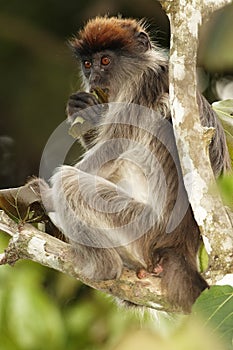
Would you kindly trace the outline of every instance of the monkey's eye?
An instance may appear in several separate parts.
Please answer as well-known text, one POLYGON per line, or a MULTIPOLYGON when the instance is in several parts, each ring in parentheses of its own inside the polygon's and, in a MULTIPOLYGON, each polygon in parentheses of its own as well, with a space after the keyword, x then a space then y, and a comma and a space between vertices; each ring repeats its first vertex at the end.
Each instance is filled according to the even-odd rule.
POLYGON ((106 56, 103 56, 101 59, 101 64, 106 66, 107 65, 111 64, 110 63, 110 58, 106 56))
POLYGON ((85 62, 84 60, 84 66, 86 69, 90 69, 92 65, 91 62, 86 60, 85 62))

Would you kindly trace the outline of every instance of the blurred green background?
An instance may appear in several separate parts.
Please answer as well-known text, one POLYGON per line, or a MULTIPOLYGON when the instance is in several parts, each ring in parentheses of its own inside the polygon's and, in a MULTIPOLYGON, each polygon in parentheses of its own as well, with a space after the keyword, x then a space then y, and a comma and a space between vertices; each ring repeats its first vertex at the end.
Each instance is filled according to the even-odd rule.
MULTIPOLYGON (((0 0, 0 188, 15 187, 24 183, 30 176, 38 174, 41 155, 46 142, 53 131, 65 118, 65 106, 69 95, 79 89, 78 66, 67 45, 67 41, 90 17, 107 14, 114 15, 121 14, 125 17, 147 18, 150 24, 153 38, 162 46, 169 47, 169 23, 157 0, 95 0, 66 0, 0 0)), ((110 298, 83 285, 73 279, 30 262, 18 262, 14 268, 5 266, 0 268, 0 350, 16 350, 65 349, 69 350, 90 349, 136 349, 136 344, 140 348, 150 349, 150 344, 158 345, 153 348, 170 349, 170 345, 162 347, 160 338, 164 331, 169 329, 174 322, 166 319, 152 320, 148 317, 135 317, 133 313, 117 308, 110 298), (123 339, 141 329, 147 332, 135 338, 137 344, 123 339), (150 343, 151 334, 154 342, 150 343), (149 342, 145 346, 145 338, 149 342), (122 345, 116 345, 123 340, 122 345)), ((224 78, 232 83, 233 65, 232 40, 233 6, 229 6, 226 10, 222 11, 204 27, 201 37, 199 58, 201 87, 211 101, 219 99, 221 94, 216 88, 216 82, 224 78)), ((7 246, 7 236, 0 232, 0 252, 7 246)), ((76 151, 76 158, 81 154, 82 150, 78 145, 76 151)))

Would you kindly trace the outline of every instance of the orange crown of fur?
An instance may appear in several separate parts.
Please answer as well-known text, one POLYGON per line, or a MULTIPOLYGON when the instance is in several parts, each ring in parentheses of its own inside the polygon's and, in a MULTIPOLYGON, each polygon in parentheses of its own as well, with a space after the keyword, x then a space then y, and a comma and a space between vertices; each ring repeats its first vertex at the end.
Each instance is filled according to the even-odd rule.
POLYGON ((134 40, 135 35, 141 32, 145 32, 144 28, 134 19, 123 19, 115 17, 108 18, 106 17, 96 17, 87 23, 83 30, 79 31, 76 37, 70 42, 72 47, 77 55, 81 56, 108 49, 112 50, 121 49, 130 51, 137 47, 136 46, 136 40, 134 40))

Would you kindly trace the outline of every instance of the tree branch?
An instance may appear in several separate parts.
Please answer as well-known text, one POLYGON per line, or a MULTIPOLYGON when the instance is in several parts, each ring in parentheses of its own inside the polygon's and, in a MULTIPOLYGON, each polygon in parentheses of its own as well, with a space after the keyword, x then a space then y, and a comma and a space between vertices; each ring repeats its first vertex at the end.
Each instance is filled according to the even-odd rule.
POLYGON ((232 273, 233 269, 232 261, 233 253, 233 233, 232 224, 222 202, 219 194, 212 191, 212 186, 215 182, 209 158, 208 147, 213 134, 213 128, 205 128, 201 126, 197 101, 196 63, 198 43, 198 30, 204 16, 208 16, 215 10, 230 2, 230 0, 191 0, 187 2, 180 0, 173 1, 160 1, 169 17, 171 26, 171 44, 169 74, 169 81, 170 99, 172 118, 178 151, 181 163, 185 185, 191 205, 193 209, 195 218, 205 239, 208 243, 211 261, 210 260, 211 268, 208 273, 211 282, 214 283, 223 277, 227 271, 232 273))
POLYGON ((17 225, 14 221, 7 216, 4 211, 0 210, 0 230, 4 231, 12 237, 8 246, 4 253, 0 255, 0 265, 7 264, 13 265, 18 259, 29 259, 40 264, 64 273, 73 277, 81 281, 87 285, 124 300, 130 301, 132 303, 153 309, 172 312, 180 310, 171 305, 166 301, 166 297, 161 289, 160 279, 155 277, 150 276, 141 280, 137 277, 135 271, 124 269, 120 278, 118 279, 103 281, 96 281, 87 279, 79 273, 76 255, 70 245, 45 233, 40 231, 30 224, 17 225))

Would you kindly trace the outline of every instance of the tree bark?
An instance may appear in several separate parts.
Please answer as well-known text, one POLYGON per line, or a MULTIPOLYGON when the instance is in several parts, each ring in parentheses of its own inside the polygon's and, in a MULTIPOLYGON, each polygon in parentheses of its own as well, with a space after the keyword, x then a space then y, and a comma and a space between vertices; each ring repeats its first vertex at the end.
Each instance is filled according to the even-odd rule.
POLYGON ((185 185, 195 218, 200 228, 208 253, 210 253, 210 261, 211 269, 209 269, 207 275, 211 284, 224 277, 225 273, 233 273, 233 232, 232 223, 224 206, 218 191, 213 192, 213 185, 215 181, 209 158, 208 147, 214 132, 213 128, 206 128, 201 126, 197 101, 197 88, 196 67, 198 43, 198 33, 199 27, 203 20, 216 10, 231 2, 230 0, 190 0, 188 1, 178 0, 172 1, 160 1, 170 19, 171 31, 171 43, 169 73, 169 79, 170 101, 173 125, 185 185))

